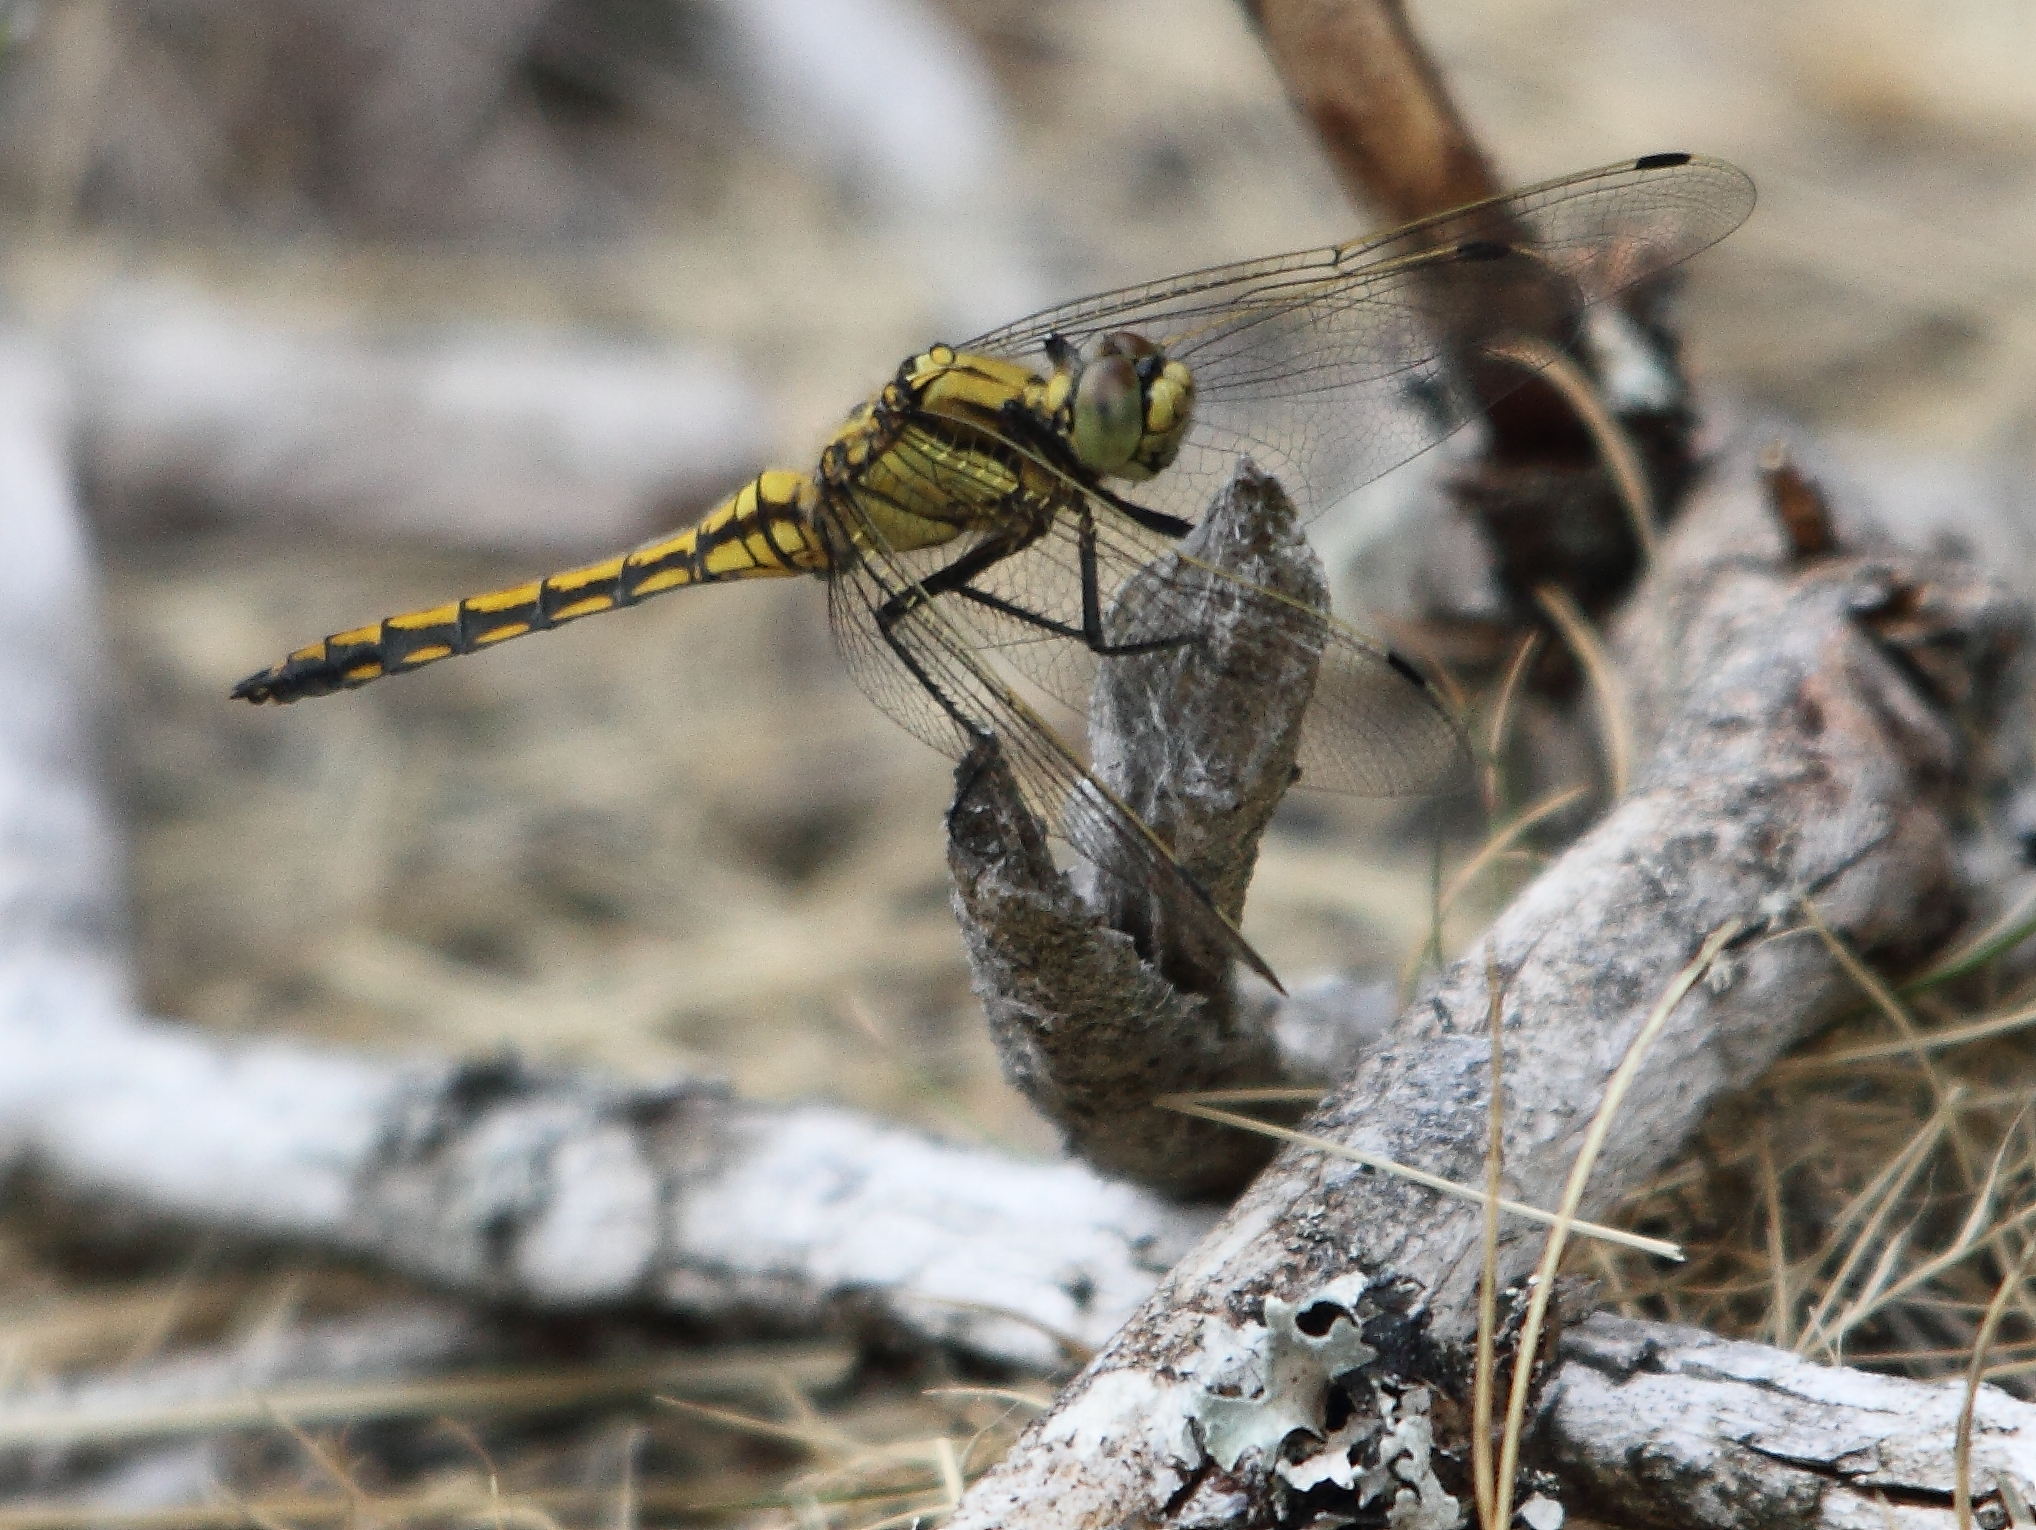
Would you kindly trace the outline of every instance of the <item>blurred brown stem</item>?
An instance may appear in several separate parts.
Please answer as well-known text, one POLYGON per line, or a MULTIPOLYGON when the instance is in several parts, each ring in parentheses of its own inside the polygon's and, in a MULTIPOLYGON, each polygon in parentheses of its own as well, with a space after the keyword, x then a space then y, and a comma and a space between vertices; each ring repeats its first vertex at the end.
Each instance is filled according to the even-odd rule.
POLYGON ((1359 201, 1377 207, 1398 224, 1498 194, 1504 187, 1450 98, 1438 70, 1411 29, 1399 0, 1244 0, 1294 104, 1314 128, 1346 190, 1359 201))

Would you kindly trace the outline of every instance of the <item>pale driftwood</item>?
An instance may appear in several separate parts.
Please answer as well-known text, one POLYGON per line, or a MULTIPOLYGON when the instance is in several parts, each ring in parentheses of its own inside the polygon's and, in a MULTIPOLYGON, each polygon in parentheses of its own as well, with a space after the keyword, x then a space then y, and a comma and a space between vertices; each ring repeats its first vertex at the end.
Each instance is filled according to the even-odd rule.
MULTIPOLYGON (((1647 687, 1642 762, 1633 791, 1505 911, 1485 938, 1422 995, 1310 1123, 1315 1133, 1467 1184, 1481 1181, 1488 1119, 1490 975, 1503 984, 1506 1188, 1513 1199, 1553 1207, 1606 1087, 1650 1013, 1708 936, 1735 921, 1745 933, 1669 1017, 1615 1120, 1581 1208, 1589 1217, 1660 1166, 1722 1093, 1748 1085, 1777 1055, 1851 1001, 1853 988, 1800 918, 1804 899, 1856 950, 1904 960, 1925 952, 1955 921, 1963 899, 1947 815, 1973 764, 1937 703, 1874 637, 1875 613, 1919 612, 1966 691, 1982 736, 2006 661, 2029 639, 2030 612, 1969 568, 1895 556, 1790 562, 1782 555, 1750 463, 1706 492, 1641 594, 1617 645, 1647 687)), ((1321 1510, 1398 1497, 1395 1523, 1450 1527, 1464 1514, 1466 1484, 1435 1475, 1431 1446, 1466 1455, 1461 1412, 1429 1410, 1435 1396, 1465 1400, 1482 1220, 1475 1207, 1313 1150, 1288 1149, 958 1511, 957 1526, 1268 1521, 1297 1483, 1311 1485, 1321 1510), (1331 1448, 1319 1444, 1326 1377, 1347 1373, 1353 1411, 1331 1448)), ((1539 1255, 1541 1229, 1505 1218, 1498 1253, 1502 1280, 1517 1281, 1539 1255)))
POLYGON ((356 328, 296 331, 175 287, 122 288, 96 300, 77 321, 66 343, 77 397, 82 465, 97 511, 116 534, 211 523, 409 537, 551 560, 620 549, 681 521, 760 466, 772 436, 762 395, 731 363, 698 353, 573 335, 505 331, 382 336, 356 328))
MULTIPOLYGON (((1103 1169, 1178 1196, 1233 1194, 1270 1156, 1265 1142, 1154 1106, 1161 1094, 1294 1082, 1281 1057, 1270 1003, 1238 1001, 1230 974, 1232 948, 1213 941, 1130 850, 1089 880, 1086 901, 1058 871, 1006 768, 987 745, 962 763, 950 826, 949 862, 972 971, 1007 1076, 1065 1134, 1070 1151, 1103 1169)), ((1222 582, 1209 577, 1195 646, 1108 662, 1097 685, 1090 740, 1098 778, 1167 843, 1224 918, 1240 917, 1262 831, 1294 777, 1302 720, 1314 687, 1321 646, 1259 629, 1260 603, 1230 599, 1222 582)), ((1316 610, 1327 606, 1326 581, 1280 486, 1246 463, 1161 574, 1165 589, 1203 563, 1316 610)), ((1169 618, 1142 610, 1135 578, 1109 618, 1113 635, 1148 634, 1169 618)))
POLYGON ((1037 1366, 1101 1344, 1210 1220, 1068 1164, 1037 1164, 950 1145, 840 1109, 745 1105, 702 1083, 627 1088, 584 1077, 543 1077, 509 1063, 381 1065, 282 1043, 241 1046, 90 1005, 90 995, 44 977, 31 989, 14 965, 0 1022, 0 1171, 32 1169, 52 1192, 125 1215, 350 1252, 470 1297, 559 1312, 628 1305, 778 1330, 808 1330, 855 1313, 899 1332, 1037 1366))
MULTIPOLYGON (((1547 1464, 1575 1489, 1576 1506, 1608 1523, 1714 1530, 1950 1530, 1954 1524, 1954 1443, 1965 1386, 1959 1381, 1926 1383, 1815 1364, 1763 1345, 1725 1341, 1699 1330, 1635 1322, 1600 1313, 1563 1336, 1561 1367, 1547 1389, 1536 1439, 1547 1464)), ((1977 1394, 1969 1481, 1981 1527, 1998 1530, 2011 1520, 1999 1483, 2026 1504, 2036 1490, 2036 1407, 1986 1385, 1977 1394)))
POLYGON ((30 1170, 55 1192, 141 1218, 352 1251, 473 1296, 561 1311, 625 1303, 799 1328, 853 1306, 906 1332, 1038 1364, 1102 1342, 1209 1220, 1100 1178, 1081 1166, 1029 1163, 955 1147, 839 1109, 750 1106, 701 1081, 632 1088, 494 1063, 376 1062, 281 1042, 238 1044, 136 1015, 129 1006, 114 840, 88 745, 94 622, 90 574, 66 475, 61 385, 47 359, 7 349, 0 362, 0 684, 0 1099, 0 1178, 30 1170))

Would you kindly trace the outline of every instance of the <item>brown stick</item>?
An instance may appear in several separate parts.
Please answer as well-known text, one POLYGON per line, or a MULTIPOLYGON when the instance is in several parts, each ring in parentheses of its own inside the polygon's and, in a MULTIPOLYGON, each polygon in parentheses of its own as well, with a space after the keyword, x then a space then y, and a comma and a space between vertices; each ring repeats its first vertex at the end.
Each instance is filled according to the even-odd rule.
POLYGON ((1438 71, 1409 25, 1400 0, 1247 0, 1247 7, 1296 108, 1314 128, 1347 192, 1357 201, 1377 207, 1394 222, 1405 222, 1498 194, 1504 187, 1445 90, 1438 71))
MULTIPOLYGON (((1478 331, 1461 337, 1459 360, 1492 402, 1489 445, 1481 461, 1464 472, 1451 491, 1483 526, 1500 585, 1515 601, 1517 619, 1533 622, 1533 592, 1544 583, 1557 583, 1594 615, 1625 594, 1642 568, 1645 539, 1634 536, 1631 484, 1617 490, 1600 467, 1602 434, 1585 430, 1570 402, 1541 378, 1518 387, 1481 377, 1481 342, 1500 335, 1511 345, 1568 353, 1594 384, 1604 387, 1600 358, 1605 336, 1586 346, 1564 294, 1526 282, 1477 315, 1478 331)), ((1348 194, 1394 221, 1408 221, 1498 195, 1508 183, 1477 143, 1398 0, 1245 0, 1294 105, 1313 127, 1348 194)), ((1630 294, 1620 305, 1637 325, 1608 313, 1593 320, 1618 336, 1613 343, 1642 360, 1651 385, 1640 396, 1607 398, 1608 414, 1632 440, 1615 454, 1645 471, 1646 494, 1664 520, 1672 520, 1695 474, 1694 423, 1672 333, 1650 306, 1659 298, 1659 283, 1630 294)))

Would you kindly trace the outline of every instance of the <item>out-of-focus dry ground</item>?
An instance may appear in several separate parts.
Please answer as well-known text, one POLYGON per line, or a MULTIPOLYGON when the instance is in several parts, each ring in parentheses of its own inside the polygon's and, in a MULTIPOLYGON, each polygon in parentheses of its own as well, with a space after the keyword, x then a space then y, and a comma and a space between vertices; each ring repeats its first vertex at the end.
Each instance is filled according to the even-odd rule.
MULTIPOLYGON (((801 581, 702 592, 329 701, 260 712, 225 701, 231 682, 317 634, 534 572, 452 549, 235 531, 108 541, 106 760, 128 823, 139 979, 153 1011, 238 1031, 281 1029, 377 1050, 522 1050, 631 1072, 710 1068, 758 1097, 825 1097, 1036 1152, 1052 1143, 1000 1080, 968 989, 941 860, 948 768, 862 701, 830 654, 820 587, 801 581)), ((492 160, 498 215, 408 238, 399 214, 336 219, 247 189, 206 216, 209 181, 167 211, 90 179, 90 143, 116 109, 123 11, 95 0, 45 4, 24 47, 70 48, 77 142, 49 144, 9 209, 0 301, 51 328, 113 280, 166 274, 300 323, 578 325, 699 343, 734 355, 772 401, 777 462, 803 464, 817 435, 912 349, 1085 289, 1348 235, 1366 224, 1342 203, 1235 8, 1221 0, 1002 0, 947 8, 995 79, 1012 130, 1009 158, 961 226, 790 153, 751 93, 707 66, 677 73, 604 116, 551 80, 518 121, 536 168, 517 181, 509 149, 492 160)), ((1876 452, 1950 452, 1982 474, 2026 469, 2036 376, 2036 9, 2018 0, 1826 0, 1798 6, 1476 2, 1415 9, 1476 129, 1517 182, 1656 148, 1690 147, 1736 159, 1762 186, 1755 221, 1693 270, 1683 312, 1694 368, 1718 397, 1866 438, 1876 452)), ((1427 932, 1428 852, 1356 832, 1373 815, 1315 803, 1285 814, 1254 891, 1246 929, 1284 974, 1354 963, 1393 972, 1427 932)), ((0 1225, 0 1301, 20 1335, 110 1274, 49 1254, 36 1221, 0 1225)), ((1755 1191, 1797 1172, 1815 1224, 1874 1169, 1800 1111, 1769 1145, 1746 1172, 1755 1191)), ((667 1470, 708 1475, 756 1464, 694 1425, 667 1470)), ((19 1342, 12 1375, 103 1361, 105 1345, 19 1342)), ((2000 1095, 2036 1076, 2026 1051, 2003 1050, 1984 1064, 2000 1095)), ((612 1484, 621 1455, 586 1443, 578 1469, 612 1484)), ((1675 1296, 1692 1317, 1746 1309, 1735 1289, 1707 1307, 1675 1296)), ((169 1329, 161 1322, 116 1350, 146 1357, 169 1329)))
MULTIPOLYGON (((222 704, 222 687, 310 636, 534 570, 415 546, 230 536, 109 545, 110 756, 133 827, 136 924, 148 1001, 159 1011, 233 1026, 286 1026, 371 1043, 566 1051, 630 1069, 695 1056, 763 1095, 827 1093, 910 1114, 913 1088, 866 1035, 871 1019, 1001 1135, 1038 1141, 992 1079, 945 912, 939 824, 946 770, 859 700, 828 653, 818 587, 753 585, 663 604, 326 703, 261 714, 222 704)), ((1890 3, 1773 20, 1760 8, 1428 7, 1418 15, 1506 174, 1522 180, 1658 145, 1691 145, 1739 159, 1763 187, 1755 221, 1693 271, 1685 326, 1699 373, 1730 398, 1902 446, 2013 453, 2036 394, 2036 270, 2022 254, 2036 229, 2036 95, 2000 59, 2036 37, 2027 8, 1976 1, 1944 15, 1890 3)), ((1003 316, 941 257, 924 218, 805 170, 731 103, 679 134, 635 220, 602 237, 358 241, 326 230, 263 238, 232 222, 150 236, 101 227, 17 237, 7 272, 15 304, 48 320, 115 276, 163 270, 311 323, 343 313, 387 322, 571 322, 708 343, 736 355, 775 402, 776 461, 803 463, 819 433, 914 346, 1003 316)), ((1001 85, 1016 133, 994 282, 1026 300, 1340 235, 1362 224, 1342 205, 1237 13, 1219 0, 1167 6, 1071 3, 956 8, 1001 85)), ((1425 925, 1424 854, 1383 873, 1359 869, 1367 847, 1300 832, 1277 839, 1251 903, 1251 931, 1284 972, 1395 953, 1425 925)), ((1345 815, 1318 798, 1292 815, 1305 831, 1345 815)))

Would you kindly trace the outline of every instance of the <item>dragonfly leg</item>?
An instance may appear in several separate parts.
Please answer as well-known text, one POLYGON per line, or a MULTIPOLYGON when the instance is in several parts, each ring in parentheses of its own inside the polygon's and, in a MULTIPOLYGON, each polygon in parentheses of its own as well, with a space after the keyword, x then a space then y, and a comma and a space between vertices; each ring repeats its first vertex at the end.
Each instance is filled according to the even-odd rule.
POLYGON ((960 591, 967 581, 1018 549, 1007 540, 984 542, 922 580, 890 595, 876 611, 877 630, 891 651, 964 734, 977 744, 988 742, 993 735, 953 700, 907 645, 898 638, 895 629, 904 618, 940 595, 960 591))
POLYGON ((884 615, 896 602, 895 597, 879 614, 878 630, 891 652, 969 740, 976 746, 994 743, 994 734, 956 703, 905 643, 895 635, 896 616, 887 620, 884 615))
POLYGON ((1081 510, 1078 538, 1083 608, 1083 629, 1080 635, 1091 651, 1101 656, 1120 657, 1170 650, 1201 643, 1201 633, 1183 633, 1167 637, 1112 644, 1104 634, 1093 512, 1085 505, 1081 510))
POLYGON ((1032 539, 985 541, 888 600, 878 612, 879 626, 888 634, 890 627, 918 605, 944 595, 954 595, 1040 629, 1082 643, 1101 657, 1125 657, 1172 649, 1201 641, 1199 633, 1114 644, 1104 635, 1093 520, 1083 514, 1080 547, 1084 623, 1078 628, 973 586, 969 581, 1027 546, 1032 539))

